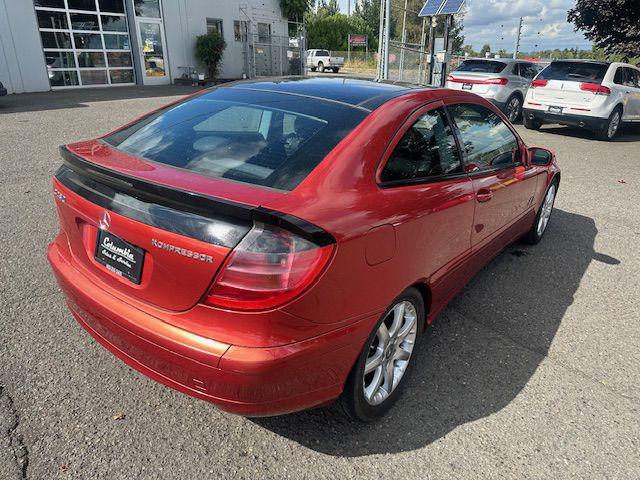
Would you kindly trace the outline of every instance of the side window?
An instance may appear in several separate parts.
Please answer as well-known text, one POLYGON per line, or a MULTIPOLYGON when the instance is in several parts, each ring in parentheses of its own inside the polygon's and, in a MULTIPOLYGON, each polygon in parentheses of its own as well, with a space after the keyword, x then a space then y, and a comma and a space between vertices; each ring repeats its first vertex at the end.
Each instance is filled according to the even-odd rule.
POLYGON ((640 88, 640 71, 633 69, 629 69, 629 71, 632 76, 633 86, 635 86, 635 88, 640 88))
POLYGON ((516 137, 497 114, 482 106, 473 104, 458 104, 450 107, 450 111, 459 131, 463 147, 466 154, 467 171, 473 172, 497 168, 507 168, 514 165, 519 145, 516 137))
POLYGON ((615 74, 614 79, 614 83, 618 85, 624 85, 625 81, 625 69, 622 67, 618 67, 615 74))
POLYGON ((624 85, 627 86, 632 87, 636 87, 637 89, 638 84, 638 80, 636 71, 634 69, 630 68, 625 68, 625 74, 626 72, 624 85))
POLYGON ((538 71, 538 70, 535 66, 527 64, 521 64, 521 76, 529 80, 531 80, 537 75, 538 71))
POLYGON ((436 109, 425 114, 421 117, 410 127, 396 146, 388 160, 381 175, 382 182, 389 182, 406 180, 423 179, 462 172, 460 159, 455 140, 452 130, 442 109, 436 109))

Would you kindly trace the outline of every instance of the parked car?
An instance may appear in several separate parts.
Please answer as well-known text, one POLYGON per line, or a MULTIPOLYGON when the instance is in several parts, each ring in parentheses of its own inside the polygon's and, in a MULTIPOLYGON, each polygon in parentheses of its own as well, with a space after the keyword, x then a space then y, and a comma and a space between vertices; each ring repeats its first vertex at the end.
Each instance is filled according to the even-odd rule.
POLYGON ((537 130, 545 123, 553 123, 583 127, 592 130, 601 140, 611 140, 615 136, 622 122, 640 123, 640 69, 629 64, 624 63, 589 60, 562 60, 553 62, 536 76, 527 95, 524 113, 524 127, 537 130))
POLYGON ((344 58, 340 57, 332 56, 328 50, 315 49, 307 50, 307 68, 314 72, 317 70, 320 72, 324 72, 326 70, 331 70, 335 73, 338 73, 340 68, 344 66, 344 58))
POLYGON ((0 84, 0 96, 6 96, 7 94, 7 90, 2 83, 1 81, 0 84))
POLYGON ((64 162, 53 178, 53 191, 61 229, 48 248, 48 258, 74 317, 95 339, 134 368, 168 386, 218 405, 221 409, 244 415, 274 415, 339 402, 350 416, 366 422, 381 416, 400 395, 423 331, 459 290, 504 247, 524 236, 529 243, 539 243, 547 228, 561 176, 551 151, 526 146, 507 119, 493 105, 476 95, 443 89, 424 89, 358 80, 294 77, 290 80, 240 82, 202 91, 151 113, 103 137, 60 147, 64 162))
POLYGON ((530 83, 540 70, 535 63, 521 60, 503 59, 467 59, 462 62, 457 69, 447 77, 446 88, 470 91, 483 97, 495 104, 499 109, 505 113, 511 122, 517 121, 521 117, 523 103, 530 83))

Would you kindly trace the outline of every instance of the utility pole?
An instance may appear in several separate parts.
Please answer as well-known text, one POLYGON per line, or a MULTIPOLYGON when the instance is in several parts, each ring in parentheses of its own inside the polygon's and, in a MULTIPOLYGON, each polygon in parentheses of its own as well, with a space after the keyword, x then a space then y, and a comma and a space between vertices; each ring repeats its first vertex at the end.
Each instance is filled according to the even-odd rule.
POLYGON ((380 0, 380 18, 379 27, 378 62, 378 79, 383 79, 384 63, 383 55, 384 31, 384 18, 385 4, 385 0, 380 0))
POLYGON ((386 0, 385 3, 384 33, 384 41, 382 57, 383 59, 383 64, 382 79, 387 80, 389 77, 389 58, 390 36, 391 33, 390 28, 391 4, 391 0, 386 0))
POLYGON ((399 70, 399 75, 398 77, 401 82, 403 79, 403 75, 405 55, 406 31, 407 8, 408 4, 408 0, 405 0, 404 7, 401 42, 402 42, 400 53, 399 70))
POLYGON ((517 59, 518 52, 519 52, 521 36, 522 27, 523 21, 523 17, 520 17, 518 22, 518 26, 517 30, 515 47, 513 55, 513 59, 517 59))

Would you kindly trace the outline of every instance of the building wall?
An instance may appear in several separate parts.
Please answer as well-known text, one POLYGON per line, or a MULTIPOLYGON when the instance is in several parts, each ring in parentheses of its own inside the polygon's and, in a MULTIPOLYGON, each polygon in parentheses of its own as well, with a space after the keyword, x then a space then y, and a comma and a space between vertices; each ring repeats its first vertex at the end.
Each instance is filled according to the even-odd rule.
POLYGON ((38 31, 34 7, 32 0, 0 0, 0 80, 8 90, 9 93, 17 93, 46 91, 50 89, 40 37, 38 31))
POLYGON ((206 73, 206 68, 198 63, 194 54, 196 37, 206 33, 206 18, 222 19, 224 39, 227 45, 224 54, 220 78, 241 78, 244 70, 243 43, 234 39, 234 20, 249 20, 246 15, 250 17, 252 29, 255 33, 257 23, 271 23, 271 34, 287 36, 287 21, 282 17, 278 0, 251 0, 247 2, 241 2, 230 0, 164 0, 163 5, 163 14, 171 76, 174 80, 182 76, 185 70, 178 67, 196 67, 200 73, 206 73), (241 6, 247 15, 240 12, 241 6))

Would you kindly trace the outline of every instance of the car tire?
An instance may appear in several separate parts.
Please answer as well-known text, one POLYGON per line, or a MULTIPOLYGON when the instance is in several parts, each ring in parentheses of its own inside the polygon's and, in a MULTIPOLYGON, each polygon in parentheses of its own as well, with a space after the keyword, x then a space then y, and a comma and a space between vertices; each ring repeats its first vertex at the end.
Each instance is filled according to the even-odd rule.
POLYGON ((345 414, 352 419, 363 422, 371 422, 385 414, 398 398, 409 374, 425 321, 425 308, 422 296, 416 288, 409 288, 394 300, 376 324, 346 381, 345 387, 339 401, 345 414), (387 331, 386 342, 380 339, 385 338, 384 331, 387 331), (371 369, 365 373, 367 366, 371 369), (391 392, 386 391, 390 387, 391 392))
POLYGON ((316 71, 316 67, 310 67, 310 69, 313 73, 314 72, 316 71))
POLYGON ((613 110, 606 123, 603 127, 595 132, 598 139, 605 141, 611 141, 615 136, 617 134, 622 123, 622 109, 618 106, 613 110))
POLYGON ((510 96, 505 104, 505 114, 511 123, 515 123, 520 119, 522 115, 522 111, 523 103, 522 98, 518 94, 514 94, 510 96))
POLYGON ((339 72, 339 68, 333 68, 333 72, 337 74, 339 72))
POLYGON ((324 73, 325 69, 323 62, 319 62, 317 67, 319 71, 319 72, 324 73))
POLYGON ((559 185, 558 179, 554 177, 546 192, 534 221, 529 231, 524 238, 525 242, 531 245, 536 245, 541 241, 548 226, 553 209, 559 185))
POLYGON ((523 123, 525 127, 526 128, 532 130, 538 130, 541 128, 542 124, 539 120, 527 118, 525 115, 523 118, 523 123))

